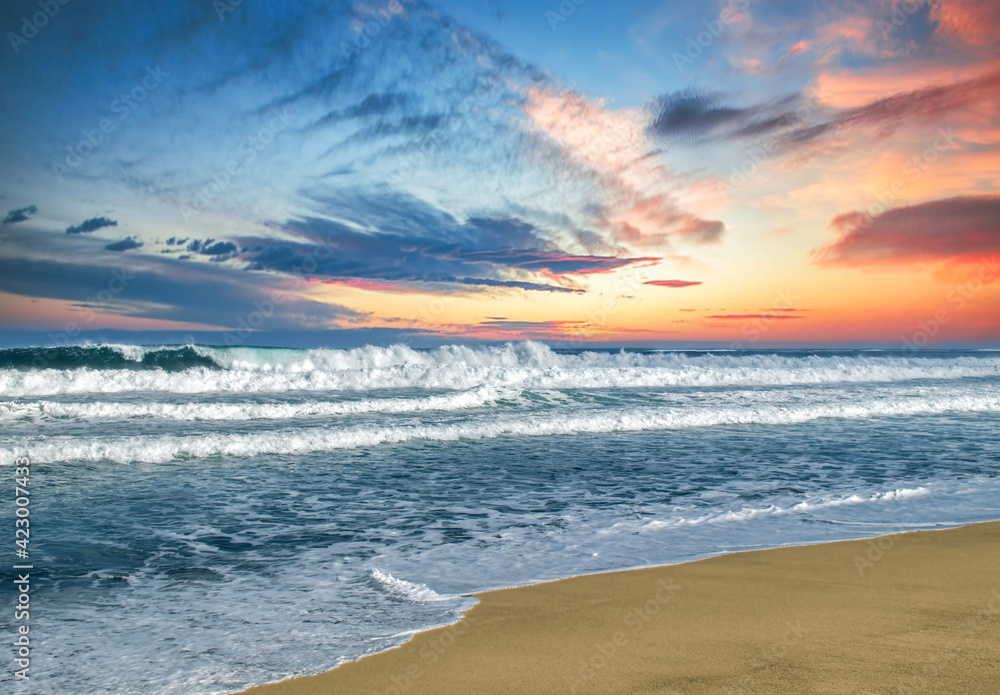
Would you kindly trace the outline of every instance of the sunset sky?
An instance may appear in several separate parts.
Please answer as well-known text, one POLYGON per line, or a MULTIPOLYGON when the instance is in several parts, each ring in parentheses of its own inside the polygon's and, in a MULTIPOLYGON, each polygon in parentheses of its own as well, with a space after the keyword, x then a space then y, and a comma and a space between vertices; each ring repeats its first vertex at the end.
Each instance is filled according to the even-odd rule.
POLYGON ((1000 346, 1000 4, 993 0, 777 2, 532 1, 472 0, 279 3, 251 0, 130 3, 12 0, 0 8, 2 98, 0 118, 0 341, 4 345, 94 341, 340 346, 403 341, 423 344, 534 339, 576 344, 741 346, 1000 346))

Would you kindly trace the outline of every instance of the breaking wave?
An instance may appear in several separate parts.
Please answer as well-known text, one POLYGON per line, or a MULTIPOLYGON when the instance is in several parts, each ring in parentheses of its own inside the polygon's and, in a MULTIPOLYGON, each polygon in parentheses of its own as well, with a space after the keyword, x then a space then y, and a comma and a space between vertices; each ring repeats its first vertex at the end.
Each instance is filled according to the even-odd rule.
POLYGON ((482 387, 471 391, 416 398, 389 398, 331 402, 315 400, 297 403, 245 403, 223 402, 168 403, 160 402, 88 402, 72 403, 53 401, 20 402, 14 401, 0 402, 0 418, 63 419, 95 420, 137 418, 154 418, 163 420, 196 421, 282 420, 320 416, 356 415, 370 413, 400 414, 427 411, 449 411, 481 407, 494 403, 503 394, 490 387, 482 387))
MULTIPOLYGON (((95 461, 163 463, 181 459, 198 459, 217 456, 295 455, 414 441, 446 441, 491 439, 507 436, 542 436, 651 431, 744 424, 777 425, 797 424, 825 418, 855 419, 954 412, 1000 412, 1000 395, 967 395, 955 397, 923 398, 882 398, 860 403, 840 402, 790 406, 757 405, 743 408, 678 408, 644 407, 583 412, 471 418, 457 423, 372 426, 287 428, 265 432, 148 436, 106 437, 95 439, 53 437, 29 444, 33 460, 41 462, 95 461)), ((10 465, 27 443, 0 452, 0 464, 10 465)))
POLYGON ((387 572, 374 568, 370 572, 370 577, 372 584, 385 593, 404 600, 421 603, 454 600, 454 596, 439 594, 425 585, 398 579, 387 572))
POLYGON ((632 387, 784 385, 1000 377, 1000 357, 993 353, 946 358, 873 353, 797 354, 650 352, 558 352, 538 343, 526 342, 494 347, 449 346, 423 351, 401 345, 340 350, 305 350, 253 348, 99 346, 0 350, 0 396, 16 398, 81 393, 165 392, 172 393, 280 393, 292 391, 356 391, 415 388, 463 391, 482 386, 501 388, 628 388, 632 387))

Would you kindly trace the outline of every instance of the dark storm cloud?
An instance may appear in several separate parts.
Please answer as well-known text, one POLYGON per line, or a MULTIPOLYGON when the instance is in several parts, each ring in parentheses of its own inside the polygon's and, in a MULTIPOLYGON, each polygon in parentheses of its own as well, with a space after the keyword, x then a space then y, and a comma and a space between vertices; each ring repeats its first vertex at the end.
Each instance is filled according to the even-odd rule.
POLYGON ((19 209, 10 210, 2 222, 2 226, 10 225, 25 221, 29 219, 31 215, 37 214, 38 208, 34 205, 30 205, 19 209))
MULTIPOLYGON (((238 251, 237 245, 231 242, 217 241, 211 237, 207 239, 194 239, 187 243, 186 249, 188 252, 217 257, 222 256, 230 256, 234 254, 238 251)), ((166 244, 171 245, 181 245, 188 241, 187 239, 180 240, 174 239, 172 244, 169 238, 166 244)))
POLYGON ((224 242, 220 241, 204 246, 200 252, 204 255, 215 256, 232 254, 237 251, 237 246, 231 242, 224 242))
POLYGON ((122 252, 139 248, 144 244, 133 237, 127 237, 116 242, 110 243, 104 246, 105 250, 117 252, 122 252))
POLYGON ((77 225, 66 227, 66 234, 73 234, 90 233, 103 228, 117 226, 118 221, 102 216, 87 219, 77 225))

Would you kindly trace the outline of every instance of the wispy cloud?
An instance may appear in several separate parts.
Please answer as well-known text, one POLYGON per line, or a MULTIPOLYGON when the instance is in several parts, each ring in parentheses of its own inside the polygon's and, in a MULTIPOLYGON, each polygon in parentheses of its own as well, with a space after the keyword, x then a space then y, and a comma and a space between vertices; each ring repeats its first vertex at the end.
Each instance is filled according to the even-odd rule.
POLYGON ((743 138, 770 135, 775 131, 793 126, 799 121, 794 110, 794 99, 788 98, 773 102, 743 107, 723 106, 720 95, 706 93, 695 88, 679 92, 662 95, 654 101, 652 118, 648 127, 651 134, 668 140, 698 140, 712 136, 716 137, 743 138))
POLYGON ((704 318, 715 320, 755 320, 759 319, 772 320, 791 320, 805 318, 801 316, 785 314, 765 313, 759 313, 757 314, 733 314, 711 315, 704 318))
POLYGON ((344 221, 311 217, 289 220, 282 229, 290 238, 245 237, 238 240, 244 249, 240 256, 253 269, 291 273, 323 281, 346 282, 372 280, 405 283, 452 285, 452 291, 464 287, 517 288, 530 291, 579 292, 583 289, 571 284, 572 278, 607 272, 633 264, 658 262, 658 257, 626 257, 574 254, 560 248, 544 230, 517 218, 470 218, 462 223, 442 210, 409 196, 357 192, 346 200, 333 196, 322 201, 326 214, 344 221))
POLYGON ((684 209, 672 192, 677 181, 660 158, 660 148, 649 137, 647 126, 649 116, 646 109, 611 110, 603 102, 588 99, 574 90, 548 88, 531 90, 525 108, 533 123, 558 145, 562 167, 570 172, 570 179, 587 181, 591 184, 588 204, 599 211, 598 228, 616 243, 631 248, 668 248, 672 242, 695 244, 719 242, 726 227, 721 221, 705 219, 684 209))
POLYGON ((1000 86, 1000 71, 995 71, 975 78, 944 85, 937 85, 895 94, 874 100, 859 107, 839 110, 831 118, 810 124, 803 124, 780 136, 783 147, 800 147, 821 139, 854 130, 864 129, 879 139, 890 135, 906 123, 926 124, 939 122, 950 113, 971 108, 986 102, 994 102, 1000 86))

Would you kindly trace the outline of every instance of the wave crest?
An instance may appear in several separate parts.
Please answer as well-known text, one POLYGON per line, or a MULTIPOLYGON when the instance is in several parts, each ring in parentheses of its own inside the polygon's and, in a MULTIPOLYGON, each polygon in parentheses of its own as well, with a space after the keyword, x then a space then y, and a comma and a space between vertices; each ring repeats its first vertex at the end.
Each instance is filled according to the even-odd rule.
POLYGON ((339 350, 300 350, 261 348, 217 348, 197 346, 158 348, 103 346, 80 348, 54 348, 57 359, 44 369, 33 368, 32 349, 0 350, 0 396, 25 397, 80 393, 168 392, 175 393, 237 392, 242 393, 278 393, 292 391, 356 391, 415 388, 420 389, 465 390, 483 386, 538 389, 785 385, 1000 377, 1000 357, 990 353, 946 358, 886 355, 635 352, 558 352, 540 343, 525 342, 493 347, 448 346, 424 351, 400 345, 339 350))
MULTIPOLYGON (((873 400, 863 403, 833 403, 782 407, 772 406, 749 408, 631 408, 581 413, 524 415, 511 417, 483 417, 450 424, 383 425, 336 428, 290 428, 258 433, 222 433, 191 435, 134 436, 94 439, 52 437, 30 445, 32 461, 44 462, 95 461, 163 463, 180 459, 197 459, 221 456, 251 457, 267 454, 296 455, 415 441, 446 441, 491 439, 507 436, 524 437, 654 431, 727 425, 791 425, 827 418, 855 419, 954 412, 1000 412, 1000 397, 980 395, 929 399, 903 398, 873 400)), ((28 444, 0 451, 0 465, 10 465, 28 444)))

